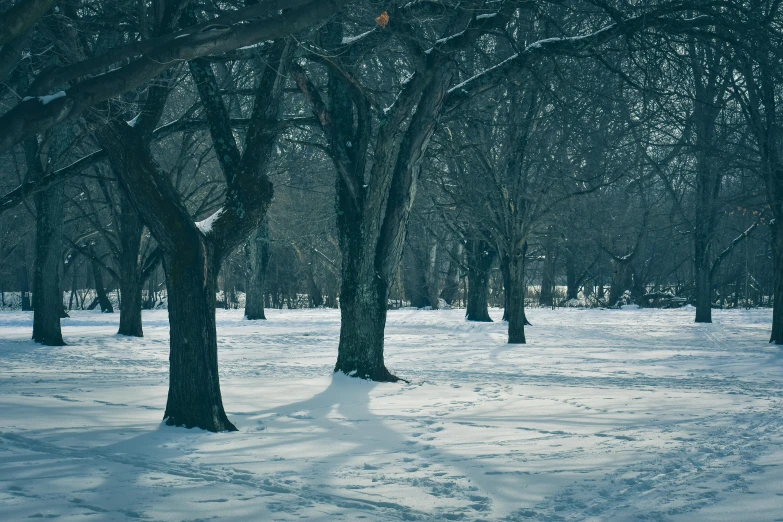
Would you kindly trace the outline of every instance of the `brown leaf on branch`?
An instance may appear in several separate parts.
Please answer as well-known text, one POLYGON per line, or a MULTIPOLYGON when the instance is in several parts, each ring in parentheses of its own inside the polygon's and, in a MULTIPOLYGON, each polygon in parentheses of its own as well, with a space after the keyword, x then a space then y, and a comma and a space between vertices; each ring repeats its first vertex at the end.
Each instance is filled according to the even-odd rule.
POLYGON ((379 15, 375 20, 382 28, 386 27, 389 21, 389 17, 387 12, 385 11, 379 15))

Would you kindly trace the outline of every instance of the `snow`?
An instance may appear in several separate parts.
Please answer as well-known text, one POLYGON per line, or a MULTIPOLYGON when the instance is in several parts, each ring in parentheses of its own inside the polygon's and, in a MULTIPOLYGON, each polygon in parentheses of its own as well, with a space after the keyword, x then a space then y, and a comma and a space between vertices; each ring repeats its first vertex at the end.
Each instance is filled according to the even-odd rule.
MULTIPOLYGON (((51 102, 55 100, 66 96, 65 91, 60 91, 53 94, 36 97, 36 99, 44 105, 46 105, 51 102)), ((33 97, 27 96, 22 99, 22 101, 28 101, 33 99, 33 97)))
POLYGON ((130 127, 135 127, 141 115, 141 113, 138 114, 130 120, 126 122, 130 127))
POLYGON ((222 213, 224 209, 221 208, 207 218, 201 221, 195 223, 196 227, 205 235, 211 232, 213 225, 215 221, 222 213))
POLYGON ((714 310, 714 325, 693 324, 693 309, 656 310, 632 308, 619 310, 530 309, 529 345, 507 345, 500 310, 490 311, 497 323, 467 323, 461 310, 389 312, 385 351, 389 368, 412 384, 378 384, 333 374, 339 331, 338 310, 267 310, 268 321, 244 321, 241 310, 217 311, 222 392, 228 415, 241 431, 217 434, 160 426, 167 392, 168 326, 165 310, 144 311, 144 339, 115 336, 119 315, 74 311, 62 324, 68 347, 45 347, 30 343, 31 313, 0 312, 0 520, 56 517, 60 520, 295 520, 576 520, 771 521, 783 514, 783 350, 767 344, 770 310, 714 310))
POLYGON ((458 84, 448 90, 449 94, 460 89, 464 88, 464 86, 482 76, 506 64, 506 63, 519 57, 519 53, 514 53, 514 54, 503 60, 497 64, 486 69, 458 84))
POLYGON ((343 37, 341 43, 344 45, 348 45, 356 42, 360 40, 374 31, 374 27, 373 29, 352 37, 343 37))

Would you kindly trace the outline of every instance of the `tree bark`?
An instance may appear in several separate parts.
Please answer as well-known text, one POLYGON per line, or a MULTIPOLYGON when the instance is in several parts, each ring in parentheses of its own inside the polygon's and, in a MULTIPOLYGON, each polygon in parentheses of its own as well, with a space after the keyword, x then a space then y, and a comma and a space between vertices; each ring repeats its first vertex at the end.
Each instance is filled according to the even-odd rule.
POLYGON ((390 373, 384 365, 384 332, 386 320, 386 288, 381 278, 363 273, 367 271, 374 272, 372 266, 360 259, 344 260, 340 298, 341 324, 338 354, 335 370, 349 375, 380 382, 395 382, 399 379, 390 373))
POLYGON ((524 310, 525 290, 524 263, 524 252, 515 252, 507 262, 509 279, 508 284, 507 293, 509 297, 507 302, 508 308, 507 319, 508 317, 508 344, 526 344, 524 327, 527 323, 524 310))
POLYGON ((711 323, 711 304, 712 284, 710 273, 709 249, 705 238, 698 234, 695 240, 695 257, 694 261, 695 275, 695 303, 696 307, 695 322, 700 323, 711 323))
MULTIPOLYGON (((64 196, 62 186, 55 186, 35 195, 36 221, 35 259, 33 274, 33 308, 34 314, 32 339, 36 342, 51 346, 60 346, 65 345, 62 337, 60 321, 63 313, 63 298, 60 286, 59 276, 61 267, 60 256, 62 245, 64 196)), ((25 141, 25 152, 28 165, 35 177, 40 178, 44 174, 38 149, 37 138, 31 138, 25 141)))
POLYGON ((268 223, 265 219, 246 244, 245 248, 248 270, 246 286, 246 296, 245 317, 250 320, 265 320, 264 305, 266 290, 266 275, 269 262, 269 234, 268 223))
POLYGON ((140 273, 139 256, 143 226, 140 217, 126 196, 121 191, 120 196, 120 223, 119 230, 121 251, 119 260, 120 290, 122 300, 120 308, 120 322, 118 334, 137 337, 143 337, 142 319, 142 291, 143 281, 140 273))
POLYGON ((170 380, 168 397, 164 418, 167 425, 204 428, 213 431, 236 431, 236 427, 229 421, 223 407, 218 374, 217 341, 215 314, 218 267, 207 241, 201 241, 196 253, 187 248, 163 256, 168 295, 168 311, 170 327, 170 380))
POLYGON ((470 240, 466 244, 468 289, 466 312, 467 321, 492 322, 488 312, 489 274, 496 255, 495 250, 490 248, 488 242, 481 240, 470 240))
POLYGON ((780 227, 777 215, 775 222, 770 226, 772 235, 773 268, 774 272, 773 277, 773 312, 771 334, 769 342, 774 344, 783 345, 783 238, 780 229, 780 227))
POLYGON ((569 247, 566 252, 565 264, 566 270, 567 289, 566 298, 567 300, 578 299, 578 294, 580 282, 578 279, 575 256, 569 247))

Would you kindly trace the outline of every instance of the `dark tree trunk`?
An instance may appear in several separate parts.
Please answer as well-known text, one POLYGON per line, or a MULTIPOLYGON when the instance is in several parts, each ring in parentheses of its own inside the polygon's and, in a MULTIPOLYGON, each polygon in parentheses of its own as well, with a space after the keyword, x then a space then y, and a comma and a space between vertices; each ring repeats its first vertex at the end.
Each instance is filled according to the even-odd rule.
POLYGON ((773 313, 770 343, 783 345, 783 238, 781 235, 779 222, 776 215, 776 221, 770 226, 772 234, 773 268, 774 272, 773 277, 773 313))
POLYGON ((343 256, 342 282, 340 296, 341 326, 337 361, 335 370, 349 375, 380 382, 395 382, 399 379, 390 373, 384 365, 384 332, 386 320, 386 298, 387 290, 383 279, 376 273, 372 263, 363 262, 361 255, 351 256, 351 252, 345 252, 343 256))
POLYGON ((96 298, 100 306, 103 313, 114 313, 113 307, 106 293, 101 272, 101 268, 97 260, 91 259, 92 270, 96 291, 96 298))
POLYGON ((184 249, 171 255, 163 255, 168 295, 168 311, 170 326, 170 381, 168 398, 164 417, 166 424, 189 428, 198 427, 214 431, 236 431, 236 427, 228 420, 223 407, 218 374, 217 341, 215 321, 215 312, 218 267, 206 241, 200 243, 199 253, 184 249))
POLYGON ((524 327, 527 323, 524 309, 525 291, 524 262, 524 252, 517 252, 505 263, 508 267, 508 274, 509 278, 506 292, 508 295, 508 311, 507 315, 508 321, 508 344, 526 344, 524 327))
POLYGON ((566 253, 565 264, 566 270, 567 290, 566 299, 569 300, 578 298, 578 294, 580 282, 578 278, 575 255, 569 249, 566 253))
POLYGON ((143 283, 138 262, 143 229, 143 225, 139 216, 125 195, 121 193, 120 198, 120 240, 121 250, 119 262, 121 303, 120 310, 120 322, 118 334, 139 337, 143 337, 142 320, 142 289, 143 283))
POLYGON ((22 311, 31 311, 32 309, 30 297, 29 281, 28 277, 27 266, 21 266, 19 272, 19 281, 20 285, 21 301, 22 311))
POLYGON ((33 308, 34 314, 32 339, 44 345, 55 346, 65 345, 62 336, 60 322, 63 311, 63 298, 59 280, 60 268, 60 255, 62 242, 63 212, 63 187, 56 185, 35 196, 36 216, 36 253, 33 282, 34 290, 33 308))
POLYGON ((695 322, 700 323, 711 323, 711 301, 712 287, 710 275, 710 263, 708 257, 709 255, 707 245, 703 238, 697 238, 695 242, 695 303, 696 307, 695 322))
POLYGON ((270 258, 269 247, 269 232, 268 223, 265 219, 245 245, 245 250, 248 270, 246 286, 246 296, 245 317, 250 320, 265 320, 264 305, 266 289, 266 276, 270 258))
POLYGON ((496 255, 495 250, 491 249, 487 241, 479 240, 469 240, 466 245, 468 290, 466 312, 467 321, 492 322, 488 312, 489 274, 496 255))
MULTIPOLYGON (((525 278, 525 256, 527 252, 527 242, 525 242, 523 248, 521 259, 517 260, 515 265, 508 256, 501 256, 500 261, 500 265, 504 286, 504 310, 503 321, 511 322, 510 318, 512 314, 516 314, 514 321, 522 320, 524 326, 528 326, 532 324, 526 319, 524 308, 527 288, 525 278), (512 302, 513 299, 518 299, 521 295, 521 303, 517 302, 512 302), (514 268, 518 271, 512 274, 514 268), (521 266, 517 265, 521 262, 521 266)), ((524 339, 524 328, 522 328, 522 339, 524 339)), ((514 330, 519 332, 519 328, 515 326, 514 330)))

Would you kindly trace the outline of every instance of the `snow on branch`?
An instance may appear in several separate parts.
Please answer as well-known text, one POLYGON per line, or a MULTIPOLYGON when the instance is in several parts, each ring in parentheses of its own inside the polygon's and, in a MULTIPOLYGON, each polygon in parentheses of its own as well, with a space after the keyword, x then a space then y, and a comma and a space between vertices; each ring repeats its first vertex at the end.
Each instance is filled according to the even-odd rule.
POLYGON ((221 208, 213 214, 207 218, 201 221, 195 222, 196 227, 205 235, 210 233, 215 222, 222 214, 224 210, 221 208))

